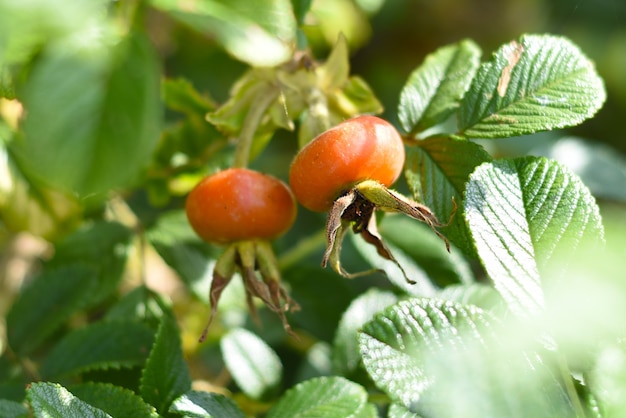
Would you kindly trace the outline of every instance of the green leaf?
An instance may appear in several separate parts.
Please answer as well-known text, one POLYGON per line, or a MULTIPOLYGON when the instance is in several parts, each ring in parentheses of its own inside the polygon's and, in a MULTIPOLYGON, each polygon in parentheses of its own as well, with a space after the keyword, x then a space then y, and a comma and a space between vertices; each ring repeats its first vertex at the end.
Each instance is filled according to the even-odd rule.
POLYGON ((167 314, 162 317, 156 339, 149 356, 141 378, 140 391, 141 397, 147 402, 155 407, 160 414, 166 413, 174 400, 191 389, 191 379, 188 368, 183 356, 179 331, 173 318, 167 314))
POLYGON ((588 377, 591 391, 597 395, 601 403, 604 417, 626 417, 626 399, 623 395, 626 390, 626 348, 623 340, 621 343, 608 345, 603 348, 599 354, 592 370, 588 377))
POLYGON ((494 317, 476 307, 435 299, 416 299, 400 302, 388 308, 364 326, 358 338, 364 364, 375 384, 391 397, 392 402, 398 403, 411 412, 428 416, 457 416, 470 417, 503 416, 511 417, 524 416, 559 417, 573 416, 573 410, 564 390, 540 356, 512 344, 504 344, 506 338, 500 336, 503 329, 494 317))
POLYGON ((401 93, 398 109, 398 117, 403 129, 407 132, 415 134, 444 121, 459 107, 462 98, 469 86, 479 65, 481 50, 473 41, 467 39, 439 49, 426 57, 423 63, 411 73, 401 93))
POLYGON ((254 334, 242 328, 238 328, 230 331, 221 339, 220 344, 223 358, 226 365, 236 383, 246 395, 254 399, 264 399, 272 397, 276 392, 281 382, 283 369, 282 365, 278 356, 264 341, 254 334))
POLYGON ((162 10, 178 20, 200 32, 214 35, 222 46, 234 57, 253 66, 274 66, 284 62, 290 58, 295 40, 297 23, 289 0, 264 0, 252 2, 245 0, 207 0, 183 6, 174 0, 151 0, 152 5, 162 10))
POLYGON ((160 323, 161 319, 166 313, 166 309, 159 303, 158 296, 155 292, 144 286, 138 286, 124 295, 117 303, 111 306, 104 317, 107 321, 130 320, 143 321, 141 322, 148 323, 156 329, 160 323))
MULTIPOLYGON (((416 142, 415 146, 408 147, 404 173, 410 190, 415 200, 424 204, 430 208, 443 223, 447 222, 454 207, 453 197, 458 207, 461 205, 464 190, 470 175, 478 165, 491 160, 490 156, 481 146, 468 141, 457 140, 441 137, 435 137, 416 142)), ((441 229, 445 236, 465 253, 471 256, 474 252, 473 245, 460 209, 455 215, 450 226, 441 229)))
POLYGON ((24 87, 22 98, 27 116, 24 121, 24 138, 11 143, 21 165, 36 177, 60 188, 86 196, 103 193, 113 188, 127 187, 135 181, 149 159, 158 139, 161 114, 159 99, 159 70, 153 51, 145 39, 135 34, 119 40, 105 31, 101 37, 93 38, 93 35, 78 34, 46 50, 33 69, 24 87))
POLYGON ((577 177, 556 162, 541 158, 527 157, 511 160, 502 160, 480 165, 471 176, 467 186, 465 200, 465 216, 482 263, 495 286, 514 313, 522 316, 536 313, 542 309, 544 298, 540 273, 548 266, 553 254, 567 252, 567 256, 559 259, 564 268, 569 260, 575 259, 578 245, 584 240, 591 239, 600 244, 604 236, 598 206, 588 190, 577 177))
POLYGON ((491 61, 482 65, 463 100, 459 113, 459 136, 466 138, 498 138, 516 136, 577 125, 594 115, 601 107, 606 98, 603 82, 597 73, 592 62, 570 41, 562 37, 547 35, 524 35, 518 40, 502 46, 494 55, 491 61))
POLYGON ((26 355, 33 351, 67 320, 74 313, 85 306, 85 302, 90 300, 94 284, 93 278, 96 273, 95 269, 85 264, 74 264, 46 271, 34 279, 32 284, 24 289, 7 314, 7 335, 9 344, 14 351, 21 355, 26 355))
POLYGON ((580 177, 584 184, 589 188, 593 195, 600 198, 626 202, 626 188, 622 186, 626 183, 626 159, 615 149, 606 144, 575 137, 564 137, 552 142, 544 142, 540 145, 531 149, 527 154, 547 157, 558 161, 580 177))
POLYGON ((267 414, 267 418, 295 417, 304 418, 329 418, 359 416, 367 406, 367 392, 363 387, 344 378, 338 377, 320 377, 303 382, 288 390, 270 410, 267 414))
POLYGON ((76 397, 66 389, 59 384, 44 382, 37 382, 31 384, 27 391, 27 398, 31 405, 35 417, 48 418, 64 418, 83 417, 106 418, 111 418, 111 415, 84 402, 76 397))
POLYGON ((195 391, 191 391, 174 400, 169 412, 177 413, 189 418, 218 418, 222 417, 237 418, 245 418, 245 414, 241 410, 234 401, 221 394, 195 391))
POLYGON ((480 283, 470 283, 468 284, 462 284, 447 286, 438 293, 437 297, 443 299, 455 302, 464 305, 473 305, 485 310, 494 312, 503 312, 506 308, 503 300, 500 295, 492 286, 480 283))
POLYGON ((388 415, 387 413, 387 418, 422 418, 417 414, 412 412, 406 408, 402 405, 396 403, 392 403, 389 408, 388 415))
POLYGON ((26 418, 29 416, 29 412, 27 408, 23 404, 16 402, 4 399, 0 399, 0 416, 7 418, 26 418))
POLYGON ((106 383, 101 383, 90 382, 71 386, 71 392, 78 398, 104 411, 114 417, 153 418, 158 417, 154 408, 147 404, 138 396, 130 390, 125 388, 106 383))
POLYGON ((204 116, 208 112, 214 110, 217 106, 210 97, 197 91, 189 80, 182 78, 175 79, 166 79, 161 82, 161 91, 165 105, 169 108, 177 111, 189 114, 195 114, 204 116))
POLYGON ((373 288, 361 295, 352 302, 342 317, 337 328, 333 345, 333 352, 332 360, 333 370, 341 375, 348 376, 355 371, 362 361, 358 347, 358 342, 357 331, 377 313, 398 300, 397 296, 390 292, 373 288))
POLYGON ((95 323, 67 334, 50 352, 43 363, 40 373, 45 380, 66 375, 82 373, 89 370, 128 367, 143 365, 146 360, 146 354, 150 349, 154 340, 154 333, 149 327, 139 322, 130 320, 126 321, 112 321, 95 323))

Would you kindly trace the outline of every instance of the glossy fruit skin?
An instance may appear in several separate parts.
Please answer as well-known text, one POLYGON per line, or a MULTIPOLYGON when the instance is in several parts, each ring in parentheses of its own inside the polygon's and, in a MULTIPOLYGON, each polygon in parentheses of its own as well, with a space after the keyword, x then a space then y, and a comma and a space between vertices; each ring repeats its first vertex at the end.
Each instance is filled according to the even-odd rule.
POLYGON ((204 178, 188 195, 185 209, 190 224, 197 234, 204 240, 211 243, 224 244, 245 240, 262 239, 268 240, 278 237, 290 228, 296 217, 297 207, 294 197, 287 185, 275 177, 244 168, 231 168, 204 178))
POLYGON ((377 181, 387 187, 395 182, 402 171, 405 159, 405 152, 402 138, 393 125, 382 119, 374 116, 359 116, 345 121, 319 135, 301 149, 292 162, 289 179, 291 188, 297 199, 303 206, 313 211, 322 212, 330 209, 335 199, 358 182, 369 179, 377 181))

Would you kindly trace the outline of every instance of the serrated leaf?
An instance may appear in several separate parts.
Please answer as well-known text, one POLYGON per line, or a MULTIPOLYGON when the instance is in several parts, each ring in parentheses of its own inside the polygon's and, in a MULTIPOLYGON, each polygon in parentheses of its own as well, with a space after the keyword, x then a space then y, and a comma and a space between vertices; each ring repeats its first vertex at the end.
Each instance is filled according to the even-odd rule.
MULTIPOLYGON (((588 190, 577 177, 554 161, 543 158, 528 157, 511 160, 502 160, 480 165, 471 176, 467 186, 465 198, 465 216, 482 263, 496 287, 513 312, 523 316, 536 313, 542 308, 544 299, 540 274, 556 252, 567 252, 569 259, 576 258, 576 248, 583 240, 590 239, 600 243, 603 239, 603 229, 598 207, 588 190)), ((567 257, 560 259, 563 268, 567 263, 567 257)))
POLYGON ((124 295, 117 303, 111 306, 104 317, 105 321, 130 320, 134 320, 148 323, 156 329, 160 323, 161 318, 166 314, 166 310, 158 300, 158 296, 155 292, 144 286, 138 286, 124 295))
POLYGON ((367 392, 363 387, 344 378, 338 377, 320 377, 303 382, 288 390, 270 410, 267 414, 267 418, 295 417, 304 418, 327 418, 360 416, 361 411, 367 407, 367 392))
POLYGON ((464 305, 474 305, 484 310, 500 312, 506 309, 504 302, 499 293, 491 286, 480 283, 471 283, 467 284, 460 284, 447 286, 438 293, 437 297, 443 299, 455 302, 464 305))
POLYGON ((17 402, 4 399, 0 399, 0 416, 4 418, 26 418, 29 416, 29 412, 27 408, 22 404, 17 402))
POLYGON ((593 115, 600 109, 606 98, 603 82, 597 73, 592 62, 567 38, 548 35, 524 35, 518 40, 502 46, 494 55, 491 61, 482 65, 463 100, 459 113, 460 136, 467 138, 498 138, 516 136, 577 125, 593 115))
POLYGON ((83 417, 106 418, 111 418, 111 416, 103 411, 88 404, 79 399, 59 384, 44 382, 32 383, 27 390, 27 397, 33 410, 34 416, 38 418, 64 418, 83 417))
POLYGON ((499 336, 502 329, 496 319, 478 308, 436 299, 410 299, 389 307, 364 326, 359 337, 359 344, 365 366, 376 385, 389 395, 391 399, 411 412, 428 416, 455 416, 474 417, 497 416, 517 417, 526 416, 559 417, 572 416, 572 408, 564 390, 538 355, 522 351, 519 347, 505 344, 499 336))
POLYGON ((412 412, 400 404, 392 403, 389 408, 388 415, 387 413, 387 418, 423 418, 417 414, 412 412))
POLYGON ((245 414, 241 410, 234 401, 221 394, 195 391, 191 391, 174 400, 169 412, 177 413, 183 415, 187 418, 218 418, 222 417, 237 418, 245 418, 245 414))
POLYGON ((296 20, 289 0, 267 0, 252 2, 245 0, 208 0, 183 6, 174 0, 151 0, 152 5, 162 10, 178 20, 201 32, 214 35, 222 46, 234 57, 253 66, 274 66, 284 62, 290 58, 296 34, 296 20))
POLYGON ((467 39, 457 43, 443 47, 428 55, 420 66, 412 72, 401 92, 398 110, 398 118, 404 130, 414 134, 442 122, 454 112, 460 106, 460 101, 467 90, 479 65, 481 50, 473 41, 467 39))
MULTIPOLYGON (((428 277, 426 273, 418 264, 399 249, 387 242, 386 245, 398 264, 379 255, 376 248, 372 245, 366 242, 361 236, 350 233, 348 236, 359 253, 372 269, 382 271, 392 284, 408 295, 419 296, 431 296, 435 294, 435 287, 428 277), (408 283, 406 277, 415 282, 415 284, 408 283)), ((362 271, 368 271, 365 267, 362 271)))
POLYGON ((9 311, 7 317, 7 333, 8 341, 12 349, 21 355, 26 355, 34 350, 75 312, 85 306, 85 301, 89 301, 94 285, 93 277, 96 273, 96 269, 84 264, 74 264, 46 271, 34 279, 33 283, 23 290, 9 311))
POLYGON ((358 348, 358 342, 357 331, 377 313, 398 300, 397 296, 390 292, 377 289, 370 289, 370 290, 353 300, 349 307, 344 313, 338 325, 333 343, 332 360, 333 369, 336 373, 347 376, 354 372, 361 362, 361 357, 358 348))
POLYGON ((552 142, 543 141, 541 145, 532 148, 528 153, 529 155, 542 156, 557 160, 578 175, 595 197, 626 202, 626 188, 622 186, 626 183, 626 158, 609 145, 576 137, 564 137, 552 142))
POLYGON ((155 407, 160 414, 166 413, 174 400, 191 389, 191 377, 182 353, 181 340, 178 328, 173 318, 167 314, 162 316, 161 321, 154 344, 142 373, 140 388, 141 397, 148 403, 155 407))
POLYGON ((254 399, 263 399, 273 396, 281 383, 283 368, 279 357, 263 340, 251 332, 241 328, 230 330, 221 340, 220 345, 224 361, 233 378, 241 390, 248 396, 254 399))
MULTIPOLYGON (((462 202, 465 185, 470 175, 478 165, 491 160, 490 156, 481 146, 471 142, 451 139, 443 137, 436 137, 417 142, 414 146, 407 147, 407 153, 404 173, 410 190, 415 200, 428 206, 436 215, 441 222, 447 222, 454 208, 453 197, 458 206, 462 202)), ((470 236, 462 216, 461 209, 455 215, 450 226, 441 229, 442 233, 452 242, 466 254, 472 255, 474 251, 470 236)))
POLYGON ((10 143, 20 164, 35 177, 64 190, 77 193, 83 197, 101 194, 113 188, 129 186, 134 182, 152 153, 158 139, 161 114, 159 99, 159 69, 152 48, 145 39, 133 34, 119 40, 108 31, 102 29, 102 36, 96 37, 92 34, 77 34, 45 51, 32 70, 21 94, 27 116, 24 121, 24 139, 10 143))
POLYGON ((139 322, 131 321, 113 321, 96 323, 76 330, 68 334, 56 344, 45 359, 40 372, 44 380, 71 374, 76 374, 95 369, 102 369, 128 367, 143 365, 154 340, 154 333, 149 327, 139 322))
POLYGON ((114 417, 153 418, 159 418, 153 407, 147 404, 131 390, 110 384, 106 383, 87 382, 82 384, 74 385, 70 387, 72 393, 83 401, 104 411, 114 417))

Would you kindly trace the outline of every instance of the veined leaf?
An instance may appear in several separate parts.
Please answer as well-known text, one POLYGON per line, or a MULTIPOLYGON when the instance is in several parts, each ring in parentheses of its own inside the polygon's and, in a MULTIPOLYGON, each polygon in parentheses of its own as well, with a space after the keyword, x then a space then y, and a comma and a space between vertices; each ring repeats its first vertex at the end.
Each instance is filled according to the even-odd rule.
POLYGON ((472 40, 464 40, 458 43, 441 48, 426 57, 423 63, 411 73, 401 93, 398 109, 398 117, 405 131, 411 133, 419 132, 442 122, 459 107, 460 101, 467 90, 478 67, 481 53, 480 49, 472 40))
POLYGON ((364 365, 377 386, 390 396, 393 402, 398 403, 411 412, 428 416, 452 416, 475 417, 496 416, 519 417, 525 416, 562 417, 573 416, 573 411, 564 389, 538 355, 523 350, 517 346, 504 343, 500 337, 502 329, 496 318, 476 307, 435 299, 414 298, 400 302, 388 308, 364 325, 359 336, 359 343, 364 365))
POLYGON ((145 403, 140 397, 130 390, 125 388, 106 383, 87 382, 82 384, 74 385, 70 387, 72 393, 78 398, 87 403, 104 411, 114 417, 153 418, 159 417, 153 407, 145 403))
POLYGON ((278 388, 282 378, 282 365, 278 356, 264 341, 254 334, 242 328, 232 330, 221 339, 221 349, 224 360, 236 383, 247 395, 254 399, 260 399, 272 396, 278 388))
POLYGON ((150 0, 154 6, 164 11, 176 19, 188 25, 197 31, 214 35, 225 49, 236 58, 253 66, 274 66, 284 62, 290 58, 295 40, 297 23, 289 0, 264 0, 252 2, 245 0, 205 0, 184 5, 174 0, 150 0))
POLYGON ((547 35, 523 35, 519 41, 514 41, 501 47, 494 55, 491 61, 481 66, 462 102, 459 114, 459 136, 466 138, 496 138, 516 136, 577 125, 595 114, 606 100, 606 94, 603 83, 589 59, 573 44, 565 38, 547 35))
POLYGON ((218 418, 222 417, 237 418, 245 418, 245 414, 241 410, 234 401, 221 394, 195 391, 191 391, 174 400, 170 412, 181 414, 188 418, 218 418))
POLYGON ((93 417, 96 418, 111 418, 111 416, 103 411, 88 404, 79 399, 59 384, 44 382, 36 382, 31 384, 27 391, 27 398, 30 402, 31 406, 36 417, 55 418, 93 417))
MULTIPOLYGON (((404 174, 414 199, 425 204, 435 213, 441 222, 447 222, 454 207, 453 198, 455 199, 457 206, 461 206, 465 185, 474 169, 481 164, 492 159, 481 146, 468 141, 456 140, 443 137, 434 137, 417 142, 414 146, 408 147, 404 174)), ((442 228, 442 232, 458 247, 468 254, 473 254, 474 250, 467 227, 464 222, 461 209, 454 217, 450 226, 442 228)))
POLYGON ((320 377, 303 382, 288 390, 270 410, 266 418, 277 418, 288 417, 311 418, 360 417, 363 410, 367 408, 367 392, 363 387, 344 378, 338 377, 320 377))
POLYGON ((348 376, 356 370, 360 363, 361 359, 358 348, 358 338, 357 331, 369 320, 377 313, 398 300, 397 296, 390 292, 375 289, 372 289, 355 299, 344 313, 338 326, 333 344, 333 354, 332 358, 333 370, 341 375, 348 376))
MULTIPOLYGON (((496 287, 511 309, 518 315, 536 314, 542 307, 544 299, 540 274, 557 251, 568 256, 558 259, 565 265, 568 258, 575 258, 577 246, 584 240, 591 239, 601 243, 603 239, 603 229, 598 207, 588 190, 577 177, 556 162, 541 158, 527 157, 518 159, 496 161, 479 166, 471 176, 467 186, 465 198, 465 217, 471 232, 481 261, 496 287)), ((549 273, 556 273, 553 267, 549 273)))
POLYGON ((53 348, 47 357, 41 369, 41 375, 46 379, 58 377, 69 374, 75 374, 90 370, 126 367, 130 367, 144 364, 148 352, 154 340, 153 332, 148 326, 136 321, 111 321, 97 323, 78 329, 67 335, 53 348))
POLYGON ((174 400, 191 389, 191 379, 183 356, 179 331, 174 320, 168 313, 161 317, 161 323, 141 378, 140 391, 141 397, 147 402, 155 407, 160 414, 166 413, 174 400))

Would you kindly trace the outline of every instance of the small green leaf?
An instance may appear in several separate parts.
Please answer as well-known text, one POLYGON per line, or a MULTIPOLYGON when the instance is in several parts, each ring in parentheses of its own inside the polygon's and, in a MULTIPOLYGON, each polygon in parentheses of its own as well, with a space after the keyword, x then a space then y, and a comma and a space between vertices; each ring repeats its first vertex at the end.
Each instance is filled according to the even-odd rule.
POLYGON ((106 418, 111 418, 111 416, 103 411, 88 404, 79 399, 59 384, 44 382, 37 382, 32 384, 27 390, 27 397, 33 410, 35 417, 48 418, 66 418, 83 417, 106 418))
POLYGON ((141 378, 140 393, 142 398, 157 409, 160 414, 166 413, 174 400, 191 389, 191 378, 183 356, 179 331, 173 318, 166 314, 161 319, 161 323, 141 378))
POLYGON ((405 131, 411 133, 417 133, 444 121, 459 107, 460 101, 467 90, 479 65, 481 50, 472 40, 464 40, 458 43, 441 48, 426 57, 423 63, 417 69, 412 72, 401 93, 398 109, 398 117, 405 131))
POLYGON ((577 177, 557 163, 543 158, 526 157, 512 160, 502 160, 480 165, 471 176, 467 186, 465 201, 465 216, 474 240, 479 257, 488 274, 512 311, 521 316, 536 313, 542 309, 544 300, 540 274, 556 252, 567 253, 567 257, 559 258, 565 268, 568 259, 575 259, 577 246, 584 240, 592 239, 599 243, 603 241, 603 229, 598 207, 588 190, 577 177))
POLYGON ((161 91, 165 105, 171 109, 181 112, 191 114, 198 114, 204 116, 206 113, 215 109, 216 105, 211 98, 198 92, 191 83, 190 81, 184 78, 179 78, 175 79, 166 79, 161 82, 161 91))
POLYGON ((340 377, 320 377, 303 382, 288 390, 270 410, 267 414, 267 418, 295 417, 304 418, 327 418, 361 416, 362 411, 367 408, 367 392, 362 386, 340 377))
POLYGON ((146 40, 137 34, 119 40, 108 31, 102 30, 102 36, 95 37, 92 33, 72 36, 44 51, 32 70, 24 87, 22 97, 27 116, 24 121, 24 138, 12 142, 11 146, 21 165, 35 177, 63 189, 84 196, 98 195, 113 188, 129 186, 136 180, 155 147, 158 138, 161 113, 159 98, 159 70, 154 53, 146 40))
POLYGON ((114 417, 153 418, 158 418, 158 415, 152 406, 147 404, 131 390, 110 384, 106 383, 101 383, 89 382, 76 385, 70 387, 72 393, 83 401, 104 411, 114 417))
POLYGON ((358 76, 351 76, 340 90, 336 91, 329 96, 329 106, 331 110, 331 120, 336 124, 342 121, 346 118, 361 114, 380 114, 383 110, 383 106, 365 80, 358 76))
POLYGON ((183 415, 187 418, 219 418, 223 417, 234 418, 245 418, 245 414, 241 410, 234 401, 221 394, 195 391, 190 391, 175 400, 170 408, 170 412, 183 415))
POLYGON ((230 330, 223 338, 220 343, 223 358, 226 365, 236 383, 246 395, 254 399, 264 399, 273 396, 281 383, 283 367, 278 356, 264 341, 254 334, 242 328, 230 330))
POLYGON ((46 271, 34 279, 32 284, 23 290, 9 311, 7 317, 7 333, 8 341, 13 350, 22 355, 29 354, 57 329, 74 313, 85 306, 86 301, 90 300, 94 284, 93 278, 96 274, 96 269, 84 264, 72 264, 62 267, 46 271))
POLYGON ((45 380, 70 374, 77 374, 89 370, 128 367, 143 365, 146 360, 146 354, 150 349, 154 340, 153 332, 147 325, 132 321, 115 321, 95 323, 67 334, 50 352, 42 365, 41 374, 45 380))
POLYGON ((284 62, 290 58, 295 40, 297 23, 289 0, 266 0, 251 2, 244 0, 210 0, 184 5, 175 0, 151 0, 151 4, 191 27, 200 32, 214 35, 227 52, 236 58, 253 66, 264 67, 274 66, 284 62))
POLYGON ((459 114, 460 136, 466 138, 498 138, 516 136, 577 125, 594 115, 606 100, 606 94, 602 80, 597 73, 592 62, 570 41, 562 37, 547 35, 524 35, 518 40, 502 46, 494 55, 491 61, 481 66, 462 102, 459 114))
POLYGON ((333 370, 341 375, 348 376, 355 371, 361 362, 361 358, 358 347, 358 342, 357 331, 377 313, 398 300, 397 296, 390 292, 377 289, 371 289, 354 300, 353 301, 343 315, 338 325, 333 344, 333 354, 332 358, 333 370))
POLYGON ((27 408, 23 404, 16 402, 4 399, 0 399, 0 416, 4 418, 26 418, 29 416, 29 412, 27 408))
POLYGON ((325 91, 330 91, 334 89, 341 88, 347 82, 350 70, 349 59, 349 49, 346 38, 343 34, 340 34, 335 45, 327 59, 321 66, 316 69, 319 81, 318 87, 325 91))
MULTIPOLYGON (((481 146, 471 142, 451 139, 443 137, 435 137, 416 142, 416 146, 408 147, 404 173, 410 190, 415 200, 428 206, 436 215, 440 221, 444 223, 448 221, 454 207, 453 197, 457 206, 461 205, 466 183, 470 175, 478 165, 491 160, 490 156, 481 146)), ((454 217, 450 226, 441 229, 445 236, 465 253, 471 255, 475 252, 460 209, 454 217)))
POLYGON ((389 408, 388 415, 387 413, 387 418, 422 418, 421 416, 409 410, 402 405, 397 403, 392 403, 389 408))
POLYGON ((572 406, 563 388, 539 355, 512 344, 505 344, 501 335, 503 330, 496 318, 476 307, 435 299, 416 299, 402 301, 388 308, 364 325, 359 336, 359 344, 365 366, 375 384, 391 397, 392 402, 398 403, 411 412, 428 416, 457 416, 470 417, 503 416, 511 417, 522 416, 559 417, 573 416, 572 406))

